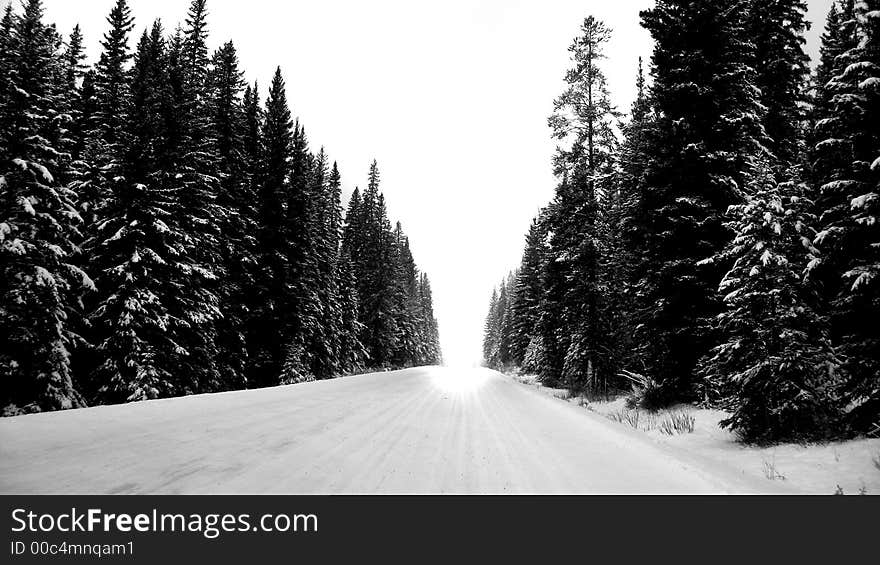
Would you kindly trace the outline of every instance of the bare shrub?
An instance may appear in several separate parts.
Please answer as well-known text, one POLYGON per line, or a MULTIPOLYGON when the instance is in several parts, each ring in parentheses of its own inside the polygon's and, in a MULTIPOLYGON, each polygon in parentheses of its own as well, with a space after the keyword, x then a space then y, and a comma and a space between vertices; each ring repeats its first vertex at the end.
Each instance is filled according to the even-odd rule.
POLYGON ((670 436, 680 434, 689 433, 693 433, 695 428, 695 417, 687 412, 681 411, 677 412, 671 412, 659 422, 658 429, 663 433, 670 436))
POLYGON ((621 410, 608 414, 608 417, 612 420, 620 423, 624 423, 629 425, 635 429, 639 429, 640 413, 638 410, 621 410))

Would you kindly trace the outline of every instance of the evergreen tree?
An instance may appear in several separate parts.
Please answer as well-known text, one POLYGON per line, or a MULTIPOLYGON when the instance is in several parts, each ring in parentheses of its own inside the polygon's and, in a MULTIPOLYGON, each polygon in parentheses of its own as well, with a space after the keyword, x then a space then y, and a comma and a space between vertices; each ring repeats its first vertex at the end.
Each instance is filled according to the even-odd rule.
MULTIPOLYGON (((129 35, 133 27, 133 20, 127 0, 118 0, 106 19, 110 26, 101 43, 102 50, 93 75, 92 87, 94 92, 91 98, 93 109, 85 126, 86 134, 78 180, 74 187, 80 196, 79 206, 85 222, 85 232, 88 238, 94 236, 101 208, 107 203, 112 190, 111 185, 121 172, 121 157, 127 129, 125 113, 129 97, 128 65, 132 57, 128 44, 129 35)), ((90 266, 93 271, 102 266, 90 266)))
POLYGON ((192 0, 184 30, 178 30, 169 47, 168 67, 173 99, 173 110, 170 117, 171 150, 166 167, 166 181, 175 192, 181 224, 187 245, 178 278, 174 283, 181 290, 172 297, 171 309, 174 315, 178 342, 178 362, 182 390, 186 393, 221 390, 225 386, 218 367, 217 322, 221 316, 219 292, 221 283, 226 277, 220 253, 220 231, 228 215, 228 210, 217 201, 220 190, 216 133, 213 127, 210 102, 205 0, 192 0))
POLYGON ((429 279, 427 274, 421 273, 419 278, 418 291, 423 326, 422 337, 425 349, 424 358, 420 360, 419 364, 426 365, 435 365, 442 363, 442 356, 441 347, 439 341, 439 334, 438 323, 435 317, 433 307, 433 296, 429 279))
POLYGON ((380 177, 377 162, 371 164, 367 188, 360 202, 360 213, 352 219, 358 227, 350 252, 355 262, 355 267, 361 311, 360 319, 364 327, 363 343, 368 353, 370 366, 374 368, 387 368, 391 366, 391 355, 396 348, 399 334, 395 309, 394 235, 388 218, 384 197, 379 191, 380 177))
POLYGON ((695 374, 696 363, 715 343, 710 321, 720 309, 717 288, 725 267, 717 262, 697 268, 698 261, 717 254, 731 238, 722 221, 727 207, 740 201, 750 159, 763 151, 762 115, 756 87, 750 46, 746 40, 746 13, 742 0, 726 0, 708 3, 679 0, 659 0, 655 8, 642 13, 643 24, 654 37, 652 104, 656 112, 635 221, 645 238, 639 292, 643 296, 639 343, 647 365, 669 401, 692 397, 700 387, 695 374))
POLYGON ((284 81, 279 67, 275 73, 266 106, 261 135, 260 150, 263 158, 259 178, 259 251, 255 310, 252 318, 249 344, 250 372, 252 376, 248 381, 257 386, 270 386, 278 382, 284 357, 283 310, 286 290, 287 258, 285 252, 284 222, 285 218, 284 196, 289 190, 290 163, 293 141, 293 125, 290 111, 287 104, 284 81))
POLYGON ((178 358, 181 352, 173 304, 176 294, 183 291, 175 282, 190 268, 186 263, 186 235, 176 212, 177 192, 166 168, 169 156, 175 150, 169 115, 174 109, 173 93, 169 81, 169 54, 161 24, 156 21, 149 34, 145 31, 137 47, 130 90, 131 98, 126 104, 127 135, 119 157, 112 156, 121 166, 111 185, 112 193, 103 207, 94 237, 88 243, 94 265, 102 267, 95 272, 96 282, 101 292, 98 302, 91 312, 90 321, 95 331, 99 364, 94 371, 93 380, 98 386, 98 397, 105 402, 125 402, 189 393, 186 382, 180 382, 178 358))
POLYGON ((83 46, 83 37, 80 27, 76 24, 62 52, 62 67, 63 77, 60 82, 63 91, 59 109, 66 116, 64 126, 68 131, 69 140, 63 148, 69 155, 71 165, 66 172, 67 178, 60 179, 63 184, 70 184, 76 174, 85 141, 86 123, 83 111, 82 84, 87 68, 83 62, 85 58, 83 46))
MULTIPOLYGON (((319 280, 317 251, 318 245, 317 207, 315 194, 323 191, 327 172, 325 161, 318 167, 309 151, 305 131, 297 122, 294 128, 292 147, 290 180, 286 198, 286 215, 284 221, 284 241, 287 265, 284 321, 286 346, 288 350, 285 363, 285 381, 310 380, 316 376, 314 372, 315 365, 322 362, 316 358, 316 349, 323 348, 325 334, 319 323, 321 315, 321 302, 318 289, 319 280)), ((318 353, 326 363, 326 350, 318 353)))
POLYGON ((556 137, 569 145, 559 149, 556 160, 557 174, 566 176, 567 181, 560 184, 550 222, 552 234, 550 238, 550 260, 559 271, 557 279, 562 303, 562 327, 555 334, 560 341, 557 347, 548 348, 548 354, 554 352, 564 357, 551 363, 553 367, 563 367, 561 376, 571 389, 594 388, 599 381, 604 382, 615 373, 610 357, 606 355, 604 307, 600 282, 599 199, 607 196, 617 143, 612 126, 617 113, 611 104, 604 74, 600 67, 611 32, 601 21, 589 16, 582 25, 581 34, 570 47, 573 65, 566 75, 567 88, 555 103, 555 112, 549 121, 556 137))
POLYGON ((219 249, 225 277, 219 288, 224 318, 218 322, 218 367, 223 388, 240 388, 246 382, 248 301, 256 265, 256 212, 254 208, 256 192, 249 176, 245 146, 246 112, 251 111, 254 104, 252 92, 241 102, 244 85, 235 47, 232 42, 228 42, 214 53, 208 78, 211 97, 212 127, 216 134, 217 161, 218 173, 221 179, 217 202, 226 212, 225 221, 220 227, 224 242, 219 249))
POLYGON ((511 301, 510 324, 510 354, 512 363, 519 366, 523 364, 527 348, 535 335, 540 313, 541 301, 543 293, 543 283, 542 274, 545 268, 545 253, 546 233, 540 220, 534 219, 527 235, 523 257, 515 281, 515 289, 511 301))
POLYGON ((500 337, 499 294, 497 288, 493 288, 492 295, 489 304, 489 309, 484 326, 483 353, 483 358, 484 362, 487 367, 497 369, 501 368, 499 359, 500 337))
POLYGON ((79 216, 75 207, 75 194, 55 179, 66 176, 70 157, 60 150, 67 142, 64 116, 57 111, 64 103, 63 67, 57 49, 61 42, 53 27, 43 23, 43 8, 41 0, 28 0, 22 14, 4 21, 4 58, 3 111, 0 120, 0 195, 0 357, 0 373, 4 383, 0 397, 0 409, 6 414, 81 407, 86 403, 76 390, 70 362, 71 347, 79 340, 71 330, 70 316, 76 312, 80 298, 86 289, 93 287, 90 278, 72 262, 77 250, 79 216))
POLYGON ((339 335, 339 348, 338 355, 340 372, 344 374, 350 374, 358 372, 364 369, 367 357, 367 353, 361 341, 364 330, 363 326, 359 319, 359 305, 354 270, 349 252, 343 249, 339 255, 338 270, 340 310, 339 335))
POLYGON ((646 168, 650 132, 653 122, 642 58, 639 57, 636 80, 636 96, 627 122, 622 126, 623 140, 620 146, 617 161, 616 178, 600 212, 600 229, 603 246, 602 256, 604 263, 600 278, 606 300, 606 317, 608 325, 608 353, 616 362, 616 366, 643 371, 634 340, 637 325, 640 283, 650 265, 638 262, 644 248, 645 235, 639 225, 637 215, 641 200, 640 190, 643 185, 643 175, 646 168))
MULTIPOLYGON (((842 357, 848 380, 845 389, 848 408, 848 420, 855 430, 869 430, 876 422, 880 407, 880 333, 875 322, 880 314, 880 221, 880 96, 880 5, 875 0, 855 3, 852 19, 847 19, 846 2, 838 21, 839 29, 826 31, 825 39, 832 42, 823 48, 823 73, 835 74, 824 87, 827 105, 818 107, 826 113, 817 115, 817 157, 813 165, 813 173, 819 184, 820 231, 816 238, 816 245, 823 253, 815 268, 816 275, 824 284, 824 294, 829 302, 832 325, 832 339, 842 357)), ((833 25, 833 11, 828 24, 833 25)))
POLYGON ((748 188, 749 196, 746 203, 730 207, 730 228, 737 236, 718 257, 733 265, 719 285, 727 308, 719 316, 721 342, 704 361, 702 370, 717 388, 722 404, 732 415, 721 423, 735 430, 747 441, 771 441, 821 438, 835 418, 835 370, 838 364, 829 341, 825 322, 815 309, 816 297, 810 285, 804 283, 803 274, 808 262, 818 254, 812 243, 814 233, 804 194, 806 188, 792 183, 778 184, 766 163, 756 173, 748 188))
POLYGON ((94 70, 84 64, 83 34, 77 25, 66 42, 44 21, 41 0, 27 0, 20 15, 8 5, 0 20, 0 346, 0 409, 6 414, 77 407, 89 402, 110 403, 275 384, 363 371, 367 366, 392 367, 439 361, 440 353, 429 282, 418 270, 402 227, 392 231, 374 162, 365 199, 357 192, 343 227, 340 170, 323 153, 309 152, 304 129, 293 125, 279 68, 263 112, 257 85, 245 87, 234 44, 227 42, 209 58, 206 0, 192 0, 184 25, 168 37, 158 21, 142 34, 133 54, 127 42, 134 23, 126 0, 117 0, 108 17, 100 57, 94 70))
POLYGON ((760 102, 765 109, 763 121, 768 138, 767 147, 777 157, 780 173, 804 161, 803 129, 806 118, 805 112, 808 100, 809 59, 804 49, 806 41, 803 34, 810 27, 805 18, 807 7, 805 0, 753 0, 749 7, 748 36, 754 44, 755 85, 761 90, 760 102))

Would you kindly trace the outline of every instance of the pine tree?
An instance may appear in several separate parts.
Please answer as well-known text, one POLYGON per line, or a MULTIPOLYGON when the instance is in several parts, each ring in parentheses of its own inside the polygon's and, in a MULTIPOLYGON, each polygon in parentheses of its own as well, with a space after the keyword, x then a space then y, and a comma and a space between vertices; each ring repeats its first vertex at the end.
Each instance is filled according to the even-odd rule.
POLYGON ((639 262, 644 246, 644 235, 638 223, 637 212, 640 205, 643 175, 647 164, 647 152, 649 148, 649 136, 653 123, 642 57, 638 59, 636 81, 636 95, 628 120, 622 127, 623 139, 619 149, 615 177, 599 215, 604 264, 599 278, 606 298, 606 315, 609 337, 607 341, 608 353, 616 362, 616 366, 633 370, 643 371, 634 340, 637 325, 640 281, 650 266, 639 262))
POLYGON ((484 363, 487 367, 496 369, 500 368, 499 358, 500 336, 499 303, 499 294, 497 288, 493 288, 492 295, 489 304, 489 309, 484 326, 483 351, 483 357, 484 363))
POLYGON ((0 316, 0 370, 4 383, 0 393, 0 409, 6 414, 81 407, 86 403, 75 388, 70 359, 71 348, 79 339, 71 330, 70 317, 77 310, 80 298, 87 288, 93 288, 91 279, 72 262, 77 250, 79 216, 75 207, 75 194, 55 179, 66 176, 70 157, 59 149, 68 143, 64 119, 56 110, 64 103, 63 67, 57 48, 62 43, 53 27, 43 23, 43 8, 41 0, 28 0, 22 14, 4 22, 4 75, 0 136, 3 148, 0 155, 0 316))
MULTIPOLYGON (((826 31, 822 72, 833 75, 824 87, 826 105, 820 105, 816 129, 818 140, 812 172, 819 185, 820 231, 816 238, 816 245, 823 253, 815 269, 816 275, 824 284, 824 293, 829 303, 832 326, 832 339, 842 357, 848 380, 845 390, 849 408, 848 421, 856 431, 869 430, 876 422, 880 406, 880 336, 875 321, 880 315, 880 221, 880 53, 880 5, 875 1, 862 1, 855 4, 851 19, 847 11, 849 4, 843 3, 837 21, 839 28, 826 31)), ((834 25, 833 12, 828 25, 834 25)))
POLYGON ((177 338, 175 314, 172 310, 173 295, 182 291, 175 283, 185 267, 186 236, 176 213, 176 190, 168 180, 165 166, 174 148, 169 116, 173 109, 173 94, 169 81, 169 53, 161 25, 156 21, 149 34, 145 31, 137 47, 130 90, 131 98, 125 102, 127 134, 119 156, 111 156, 119 165, 119 174, 113 178, 110 196, 101 210, 95 234, 88 244, 96 270, 96 282, 101 293, 89 317, 95 331, 98 364, 93 373, 99 399, 105 402, 124 402, 178 395, 186 392, 179 380, 177 359, 181 348, 177 338))
MULTIPOLYGON (((12 47, 13 35, 14 14, 11 1, 6 6, 2 20, 0 20, 0 84, 7 84, 10 68, 13 62, 11 47, 12 47)), ((1 91, 3 98, 3 109, 6 110, 8 92, 5 88, 1 91)))
POLYGON ((255 251, 256 212, 254 207, 256 192, 249 176, 245 145, 246 113, 253 100, 241 100, 244 84, 234 43, 228 42, 214 53, 208 80, 211 97, 212 128, 216 134, 217 161, 218 173, 221 179, 217 202, 226 212, 225 222, 220 226, 223 242, 219 250, 225 276, 219 287, 224 318, 218 322, 218 351, 220 358, 217 363, 223 388, 241 388, 246 381, 247 347, 246 339, 248 314, 247 303, 256 266, 255 251))
POLYGON ((205 0, 193 0, 187 16, 185 29, 177 31, 169 47, 168 65, 173 104, 170 120, 171 150, 165 167, 166 181, 175 192, 182 229, 186 237, 185 256, 178 260, 180 270, 175 283, 180 291, 172 297, 171 308, 175 319, 180 387, 184 393, 216 391, 225 387, 218 367, 217 322, 221 317, 219 292, 221 283, 226 277, 220 251, 220 231, 230 211, 217 201, 220 188, 217 142, 211 114, 210 99, 205 0))
POLYGON ((762 164, 747 189, 750 195, 745 203, 731 207, 729 228, 738 235, 717 258, 733 263, 719 286, 727 308, 719 315, 721 342, 704 361, 702 370, 720 394, 721 403, 732 415, 721 423, 733 429, 746 441, 772 441, 822 438, 834 421, 836 413, 836 368, 838 364, 829 340, 826 324, 815 308, 817 298, 812 287, 802 279, 807 265, 818 253, 812 243, 814 232, 805 187, 791 183, 777 184, 769 164, 762 164))
POLYGON ((314 368, 326 361, 326 350, 322 350, 325 336, 319 322, 321 315, 321 301, 318 289, 319 280, 317 251, 319 231, 317 224, 317 211, 315 194, 323 191, 327 172, 325 162, 318 167, 309 151, 305 131, 297 121, 294 128, 290 167, 290 180, 285 199, 284 240, 287 272, 285 276, 286 288, 284 308, 285 314, 284 322, 286 346, 289 351, 286 357, 285 372, 293 376, 285 377, 286 383, 315 378, 314 368))
POLYGON ((396 368, 412 367, 422 355, 420 350, 424 342, 419 334, 417 279, 417 271, 407 238, 403 232, 401 223, 397 222, 394 229, 392 250, 393 272, 393 308, 397 329, 397 334, 395 340, 396 347, 391 356, 391 364, 396 368))
POLYGON ((125 110, 129 95, 128 65, 132 57, 128 44, 129 35, 134 26, 127 0, 118 0, 106 19, 111 29, 105 34, 101 43, 102 51, 95 68, 92 87, 94 91, 92 98, 93 109, 85 126, 86 138, 82 153, 82 163, 74 187, 80 195, 79 206, 85 222, 85 232, 88 238, 94 235, 100 211, 110 196, 112 182, 119 176, 121 165, 120 159, 126 131, 125 110))
POLYGON ((636 222, 645 237, 639 291, 643 298, 639 342, 645 362, 669 402, 693 397, 700 387, 695 374, 696 363, 715 343, 710 321, 720 309, 716 289, 725 269, 721 263, 698 267, 697 262, 720 251, 731 237, 722 220, 728 205, 739 203, 751 157, 763 151, 762 115, 755 86, 750 44, 746 43, 744 2, 736 0, 705 3, 680 0, 660 0, 655 8, 642 13, 642 22, 656 40, 652 63, 653 82, 651 96, 656 117, 651 136, 636 222))
POLYGON ((340 253, 338 264, 339 293, 340 301, 339 348, 338 356, 341 374, 353 374, 363 370, 367 359, 367 353, 361 341, 364 329, 359 319, 359 305, 354 270, 351 259, 347 251, 343 249, 340 253))
POLYGON ((424 324, 422 333, 425 347, 425 356, 420 362, 420 364, 427 365, 434 365, 442 363, 442 354, 439 339, 439 334, 438 323, 434 315, 433 302, 433 296, 429 279, 427 274, 421 273, 419 278, 418 291, 423 323, 424 324))
POLYGON ((399 332, 395 312, 394 236, 387 213, 384 197, 379 191, 380 177, 377 162, 373 161, 370 168, 368 185, 359 204, 360 213, 351 218, 350 222, 355 222, 349 230, 349 250, 354 263, 361 309, 360 320, 364 327, 362 342, 368 353, 370 368, 390 368, 392 352, 396 349, 399 332))
POLYGON ((765 109, 763 121, 768 138, 767 147, 777 158, 779 173, 784 172, 792 166, 803 162, 804 144, 804 128, 808 95, 809 58, 804 49, 806 42, 804 34, 809 27, 806 17, 807 5, 805 0, 752 0, 749 7, 748 36, 754 44, 755 85, 761 90, 760 102, 765 109))
POLYGON ((65 184, 69 184, 76 173, 77 165, 73 162, 78 162, 81 156, 85 140, 86 123, 83 114, 82 83, 87 67, 83 62, 85 58, 83 43, 83 37, 80 27, 76 24, 62 52, 62 68, 63 78, 59 81, 63 91, 59 109, 65 117, 64 127, 68 130, 69 140, 64 149, 69 155, 71 165, 68 169, 68 178, 60 179, 65 184))
POLYGON ((84 65, 83 33, 77 25, 66 42, 43 19, 41 0, 26 0, 21 16, 8 5, 0 21, 0 330, 0 409, 7 414, 120 402, 332 377, 373 367, 408 366, 440 360, 438 334, 429 281, 418 271, 402 227, 392 231, 374 162, 365 199, 356 192, 343 227, 340 170, 323 153, 311 154, 303 127, 293 125, 279 68, 263 112, 257 85, 245 87, 234 44, 226 43, 209 58, 206 0, 192 0, 184 25, 168 37, 158 21, 142 34, 133 54, 127 42, 134 23, 126 0, 117 0, 109 15, 100 58, 93 70, 84 65))
POLYGON ((250 376, 249 381, 256 386, 270 386, 278 382, 284 357, 283 334, 283 309, 286 285, 287 258, 285 252, 284 222, 285 218, 284 196, 289 189, 290 162, 293 142, 293 125, 290 111, 287 104, 284 81, 279 67, 274 76, 266 105, 261 134, 260 150, 262 157, 259 178, 259 216, 258 263, 259 267, 254 316, 251 320, 251 329, 249 341, 250 376))
POLYGON ((534 219, 526 238, 524 254, 515 281, 515 289, 511 302, 510 323, 511 327, 510 346, 511 363, 518 366, 522 365, 530 342, 536 334, 538 321, 540 317, 540 308, 543 292, 543 283, 542 274, 545 268, 545 254, 546 232, 540 220, 534 219))
POLYGON ((553 291, 561 297, 561 328, 554 333, 560 341, 556 346, 547 348, 548 355, 555 353, 563 357, 550 363, 554 368, 563 367, 561 376, 571 389, 594 388, 599 381, 605 382, 615 372, 608 356, 600 352, 608 348, 604 342, 603 297, 599 286, 600 246, 598 226, 600 198, 607 195, 616 144, 612 123, 617 114, 611 104, 604 74, 600 67, 611 32, 601 21, 589 16, 582 25, 581 34, 570 47, 573 65, 566 75, 567 88, 555 103, 555 112, 549 120, 555 137, 569 145, 559 149, 556 159, 557 174, 566 178, 557 191, 554 213, 550 218, 550 259, 558 273, 555 279, 561 287, 553 291))

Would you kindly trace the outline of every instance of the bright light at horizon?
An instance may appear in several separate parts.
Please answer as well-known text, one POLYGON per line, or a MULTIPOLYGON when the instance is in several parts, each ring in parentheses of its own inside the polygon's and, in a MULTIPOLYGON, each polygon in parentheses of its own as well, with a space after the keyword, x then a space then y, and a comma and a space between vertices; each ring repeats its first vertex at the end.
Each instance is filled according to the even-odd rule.
POLYGON ((489 377, 489 372, 485 370, 471 369, 472 370, 446 368, 446 369, 432 373, 431 380, 433 385, 440 390, 446 393, 455 394, 465 394, 473 392, 485 385, 489 377))

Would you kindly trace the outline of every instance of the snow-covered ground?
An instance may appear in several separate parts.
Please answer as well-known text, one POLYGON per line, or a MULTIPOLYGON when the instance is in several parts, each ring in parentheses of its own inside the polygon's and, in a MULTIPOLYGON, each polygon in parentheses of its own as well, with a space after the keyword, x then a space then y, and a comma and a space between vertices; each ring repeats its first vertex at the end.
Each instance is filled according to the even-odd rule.
POLYGON ((654 414, 639 410, 638 420, 631 416, 623 397, 607 402, 585 402, 577 398, 569 398, 565 391, 543 387, 532 377, 518 375, 517 380, 545 394, 561 399, 613 420, 615 425, 632 429, 636 428, 653 441, 676 453, 682 460, 694 462, 708 469, 719 468, 763 481, 783 484, 795 491, 816 494, 880 494, 880 439, 862 439, 813 445, 783 444, 770 447, 745 446, 737 442, 733 434, 717 425, 728 415, 724 412, 685 406, 654 414), (686 413, 694 418, 693 432, 668 435, 660 430, 659 425, 671 413, 686 413))
MULTIPOLYGON (((181 398, 0 419, 0 493, 664 493, 833 492, 838 482, 847 494, 864 486, 870 492, 880 492, 880 470, 874 469, 869 455, 880 456, 880 439, 808 448, 790 446, 764 450, 744 449, 711 425, 718 415, 696 410, 697 428, 693 434, 671 437, 640 431, 571 402, 561 401, 538 387, 524 384, 487 369, 449 369, 430 367, 265 389, 181 398), (770 481, 764 474, 765 459, 779 475, 770 481)), ((594 410, 610 411, 620 407, 593 405, 594 410)))
MULTIPOLYGON (((729 463, 705 455, 700 443, 721 443, 710 435, 664 440, 617 423, 573 403, 560 401, 535 388, 485 369, 457 370, 431 367, 264 389, 14 417, 0 420, 0 493, 708 493, 795 492, 803 483, 799 474, 809 466, 788 467, 789 451, 777 451, 775 464, 787 480, 766 480, 759 472, 744 471, 732 454, 729 463)), ((840 449, 841 465, 854 465, 855 447, 840 449)), ((876 488, 876 478, 864 477, 869 490, 876 488)), ((728 446, 733 455, 743 448, 728 446)), ((836 462, 829 454, 828 467, 836 462)))

